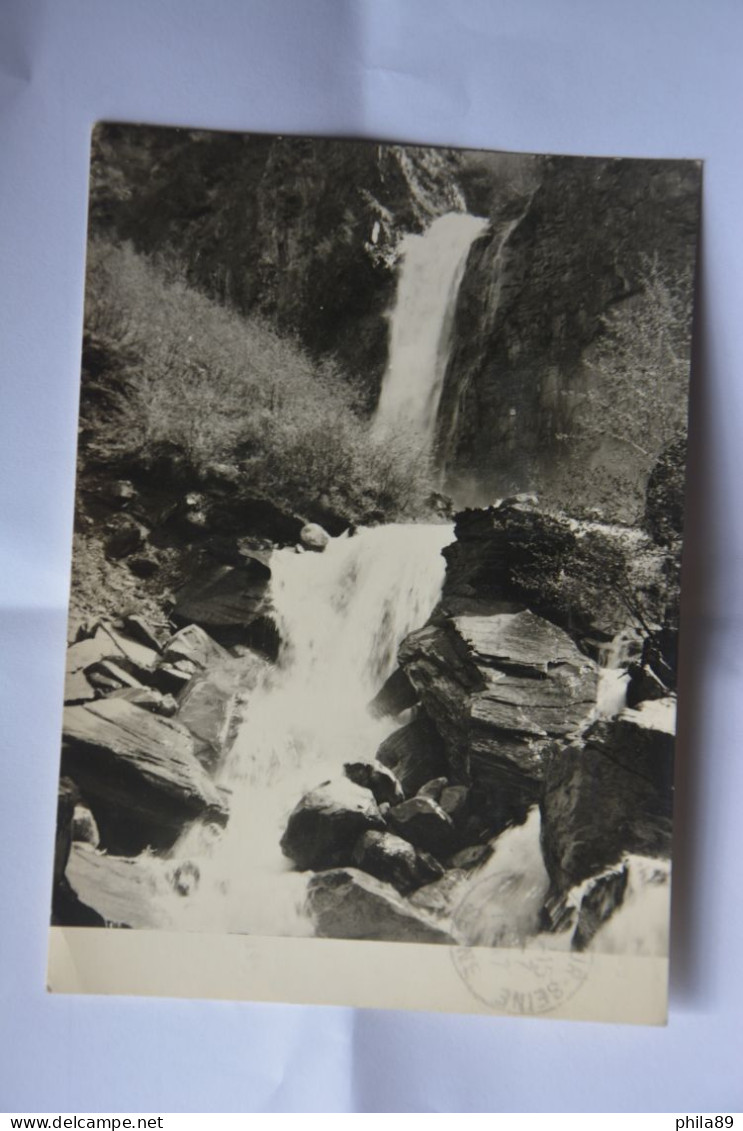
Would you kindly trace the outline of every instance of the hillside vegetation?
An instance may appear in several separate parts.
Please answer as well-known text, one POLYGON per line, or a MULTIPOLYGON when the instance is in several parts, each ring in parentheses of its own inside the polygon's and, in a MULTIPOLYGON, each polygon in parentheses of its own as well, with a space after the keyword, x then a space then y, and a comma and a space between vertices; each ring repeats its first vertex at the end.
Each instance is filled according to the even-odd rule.
POLYGON ((399 518, 422 513, 430 490, 429 467, 405 436, 385 438, 384 444, 372 438, 357 394, 333 360, 313 360, 295 339, 277 333, 259 316, 242 317, 190 287, 172 261, 155 262, 125 245, 98 240, 89 249, 86 306, 86 346, 97 373, 83 384, 83 445, 89 439, 88 454, 109 462, 150 467, 162 451, 176 452, 197 479, 217 463, 238 473, 243 486, 297 510, 318 502, 354 521, 381 511, 380 517, 399 518))

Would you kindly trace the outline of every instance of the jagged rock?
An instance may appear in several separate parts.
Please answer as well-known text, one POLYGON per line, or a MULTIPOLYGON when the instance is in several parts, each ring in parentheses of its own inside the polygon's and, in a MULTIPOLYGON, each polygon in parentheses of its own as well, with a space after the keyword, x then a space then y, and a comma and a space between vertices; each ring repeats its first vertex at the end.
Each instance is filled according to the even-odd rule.
POLYGON ((448 784, 448 779, 444 776, 440 776, 429 780, 418 790, 416 796, 421 797, 426 797, 438 803, 442 793, 448 784))
POLYGON ((124 509, 136 496, 136 491, 132 483, 127 480, 120 480, 114 482, 105 484, 104 489, 104 499, 113 507, 124 509))
POLYGON ((126 632, 132 639, 150 649, 157 652, 161 652, 162 648, 159 636, 145 618, 139 615, 134 614, 125 617, 123 622, 126 632))
POLYGON ((58 885, 63 880, 72 842, 72 826, 75 808, 80 803, 80 793, 76 784, 68 777, 61 777, 58 788, 57 815, 55 846, 54 871, 54 885, 58 885))
POLYGON ((226 526, 230 529, 234 529, 236 525, 251 532, 253 537, 259 536, 281 545, 292 545, 300 540, 301 530, 305 523, 301 518, 280 507, 269 499, 255 496, 242 496, 225 510, 224 518, 226 526), (236 511, 239 515, 239 522, 235 521, 236 511))
POLYGON ((140 682, 122 667, 111 660, 102 660, 88 667, 85 674, 88 680, 94 687, 111 688, 142 688, 140 682))
POLYGON ((470 795, 470 791, 467 786, 459 785, 450 785, 443 789, 439 798, 439 803, 441 807, 452 819, 456 823, 466 812, 470 795))
POLYGON ((403 895, 444 875, 444 867, 428 853, 419 851, 407 841, 388 832, 369 831, 364 833, 354 847, 352 861, 357 867, 381 880, 390 883, 403 895))
POLYGON ((589 877, 565 892, 550 889, 545 900, 540 916, 542 929, 554 933, 572 932, 571 945, 574 949, 584 949, 602 922, 606 920, 617 906, 621 904, 627 884, 628 872, 627 863, 623 861, 589 877), (578 924, 582 919, 582 928, 578 934, 578 924))
POLYGON ((182 725, 186 726, 196 740, 195 752, 200 761, 213 776, 222 765, 227 749, 227 738, 238 692, 244 673, 234 662, 229 666, 216 667, 213 671, 194 677, 186 687, 178 703, 177 718, 182 725))
POLYGON ((96 694, 94 689, 82 671, 67 672, 65 679, 64 698, 65 704, 71 705, 78 704, 93 700, 96 694))
POLYGON ((172 717, 178 709, 178 704, 171 694, 166 695, 154 688, 148 687, 126 687, 111 693, 109 698, 113 699, 120 698, 134 705, 164 717, 172 717))
POLYGON ((59 783, 53 881, 51 921, 53 925, 74 926, 104 926, 104 921, 97 913, 80 901, 70 885, 66 873, 70 859, 75 847, 72 842, 72 826, 74 811, 80 800, 78 787, 69 778, 63 777, 59 783))
POLYGON ((373 762, 356 761, 352 763, 346 763, 343 768, 345 776, 354 783, 372 792, 378 804, 386 803, 391 804, 397 804, 404 800, 404 793, 398 780, 392 772, 384 766, 373 762))
POLYGON ((398 667, 388 678, 369 706, 370 713, 377 718, 388 716, 395 716, 415 705, 418 701, 418 693, 409 681, 402 668, 398 667))
POLYGON ((400 647, 399 658, 447 746, 448 757, 458 777, 486 784, 535 790, 542 776, 545 757, 555 738, 564 738, 587 724, 596 702, 597 666, 580 653, 568 634, 529 611, 487 613, 488 605, 479 604, 480 614, 455 616, 442 624, 431 624, 408 637, 400 647))
MULTIPOLYGON (((277 661, 281 653, 282 639, 276 624, 272 617, 268 615, 260 615, 246 627, 239 629, 241 641, 251 649, 260 654, 272 663, 277 661)), ((225 644, 230 643, 221 635, 225 644)))
POLYGON ((634 708, 644 701, 668 698, 669 690, 649 665, 632 664, 628 666, 629 682, 627 689, 627 707, 634 708))
POLYGON ((101 853, 89 844, 77 843, 72 848, 66 873, 67 882, 77 897, 97 914, 101 923, 138 929, 167 928, 168 922, 161 903, 156 897, 156 886, 146 856, 130 858, 101 853))
POLYGON ((613 908, 611 915, 599 922, 594 935, 585 945, 595 953, 667 956, 669 948, 671 861, 632 855, 625 857, 621 865, 627 870, 627 882, 620 903, 613 908))
POLYGON ((70 612, 67 623, 67 632, 66 636, 68 648, 75 644, 94 634, 95 628, 90 625, 88 618, 80 616, 70 612))
POLYGON ((66 662, 66 670, 68 678, 78 673, 83 672, 94 664, 105 659, 112 659, 123 654, 120 648, 115 644, 110 635, 98 626, 93 636, 80 640, 73 644, 67 649, 66 662))
POLYGON ((415 907, 436 918, 449 919, 456 907, 458 891, 466 877, 465 870, 453 868, 447 871, 440 879, 421 887, 410 896, 410 901, 415 907))
POLYGON ((444 745, 434 726, 424 714, 410 723, 394 732, 380 746, 376 755, 377 760, 392 771, 399 780, 406 795, 411 796, 427 781, 448 771, 444 745))
POLYGON ((157 847, 171 842, 187 820, 206 814, 221 822, 226 819, 225 803, 195 756, 193 739, 185 728, 170 720, 156 716, 121 699, 106 699, 92 705, 66 708, 63 721, 63 767, 70 772, 94 808, 104 844, 143 841, 157 847))
POLYGON ((105 551, 108 558, 116 560, 124 558, 134 553, 142 547, 145 542, 148 533, 145 527, 132 519, 127 519, 118 526, 108 538, 105 545, 105 551))
POLYGON ((582 951, 588 946, 601 926, 606 922, 623 902, 628 882, 628 868, 626 863, 621 866, 606 871, 597 876, 591 877, 586 883, 580 904, 576 926, 571 945, 574 950, 582 951))
POLYGON ((308 886, 307 906, 318 936, 323 937, 454 945, 457 941, 400 895, 392 886, 353 868, 338 868, 315 875, 308 886))
POLYGON ((76 842, 86 842, 97 848, 100 842, 100 835, 97 824, 93 815, 88 807, 78 802, 74 809, 72 823, 72 840, 76 842))
POLYGON ((113 629, 109 624, 103 624, 100 629, 110 640, 115 650, 110 652, 106 658, 114 660, 117 664, 124 666, 135 676, 145 683, 160 659, 158 651, 129 638, 113 629))
POLYGON ((120 681, 102 672, 94 672, 91 677, 92 684, 96 693, 96 698, 105 697, 109 695, 113 692, 121 689, 122 685, 120 681))
POLYGON ((638 710, 626 710, 615 719, 595 723, 586 733, 582 741, 552 752, 546 769, 541 807, 541 841, 545 864, 555 892, 563 895, 574 885, 616 863, 626 853, 663 857, 670 854, 675 703, 674 699, 643 703, 638 710))
POLYGON ((390 809, 388 816, 389 824, 396 833, 416 846, 435 855, 447 856, 454 846, 454 831, 452 819, 431 798, 417 796, 390 809))
POLYGON ((192 677, 189 673, 169 664, 161 664, 153 671, 150 681, 152 686, 166 695, 179 696, 189 683, 192 677))
POLYGON ((159 571, 160 567, 159 561, 153 555, 137 555, 130 557, 127 561, 127 565, 130 571, 137 577, 143 579, 149 578, 159 571))
POLYGON ((579 522, 567 516, 543 511, 530 502, 508 503, 485 509, 469 509, 456 514, 455 539, 443 552, 448 565, 442 599, 451 609, 474 598, 501 603, 504 610, 527 607, 534 613, 563 628, 570 635, 580 639, 595 638, 610 640, 634 621, 620 597, 621 585, 608 583, 610 570, 624 563, 626 584, 641 588, 651 567, 656 570, 659 583, 663 581, 657 552, 648 536, 636 528, 596 522, 579 522), (566 583, 571 587, 566 600, 566 583))
POLYGON ((230 660, 229 653, 208 635, 204 629, 194 623, 183 628, 169 638, 163 649, 163 655, 166 661, 177 666, 181 666, 181 661, 191 661, 197 668, 206 669, 230 660))
POLYGON ((318 523, 308 523, 302 527, 300 534, 300 542, 306 549, 317 552, 324 551, 330 540, 330 535, 318 523))
POLYGON ((251 558, 241 567, 216 566, 202 574, 179 593, 173 614, 181 622, 192 622, 210 628, 239 625, 245 627, 268 608, 266 602, 268 584, 270 579, 270 569, 255 558, 251 558))
POLYGON ((350 860, 354 843, 365 831, 373 829, 384 831, 384 822, 372 793, 344 778, 323 783, 303 797, 290 816, 280 843, 283 853, 294 861, 301 870, 309 868, 328 868, 350 860))

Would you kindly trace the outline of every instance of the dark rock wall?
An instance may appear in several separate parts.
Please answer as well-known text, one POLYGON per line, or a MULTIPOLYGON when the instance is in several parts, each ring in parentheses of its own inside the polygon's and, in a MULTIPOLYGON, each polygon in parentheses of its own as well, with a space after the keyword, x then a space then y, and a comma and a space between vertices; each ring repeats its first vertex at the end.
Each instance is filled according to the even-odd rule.
POLYGON ((375 403, 388 352, 386 312, 395 299, 395 247, 404 232, 423 230, 435 216, 466 208, 456 177, 459 159, 456 152, 333 140, 272 137, 102 125, 94 134, 91 233, 131 240, 137 249, 184 268, 189 283, 242 312, 263 314, 281 330, 296 335, 314 354, 333 354, 358 383, 369 408, 375 403))
MULTIPOLYGON (((456 344, 450 360, 440 414, 439 450, 461 501, 479 503, 514 490, 539 489, 558 458, 566 458, 564 437, 570 434, 576 401, 585 387, 582 354, 599 332, 602 317, 613 305, 637 292, 644 264, 656 258, 672 276, 689 278, 698 221, 699 167, 688 162, 596 159, 550 158, 541 165, 541 180, 519 218, 493 228, 474 245, 460 292, 456 321, 456 344)), ((688 340, 678 344, 688 353, 688 340)))

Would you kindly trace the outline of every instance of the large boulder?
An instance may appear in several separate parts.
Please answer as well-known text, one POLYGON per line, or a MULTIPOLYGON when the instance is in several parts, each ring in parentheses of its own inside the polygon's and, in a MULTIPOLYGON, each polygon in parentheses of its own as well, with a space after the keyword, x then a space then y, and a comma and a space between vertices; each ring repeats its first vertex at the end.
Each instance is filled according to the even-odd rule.
POLYGON ((369 705, 369 709, 374 717, 395 716, 415 705, 418 700, 418 695, 402 669, 398 667, 387 679, 378 693, 369 705))
POLYGON ((126 557, 140 549, 146 541, 148 533, 147 529, 140 523, 129 517, 120 522, 112 525, 112 531, 106 540, 105 547, 106 556, 110 559, 117 560, 126 557))
POLYGON ((426 913, 415 908, 390 885, 354 868, 338 868, 315 875, 308 886, 307 906, 317 934, 321 937, 456 945, 456 939, 438 927, 426 913))
POLYGON ((218 664, 222 664, 229 659, 229 653, 210 637, 203 628, 196 624, 190 624, 176 632, 167 642, 163 650, 163 656, 171 665, 183 660, 188 660, 194 663, 198 668, 207 669, 218 664))
POLYGON ((149 622, 139 614, 132 614, 125 617, 123 622, 127 635, 132 639, 158 652, 161 651, 161 643, 159 635, 149 622))
POLYGON ((374 829, 384 831, 385 824, 371 790, 360 787, 346 778, 326 782, 304 795, 291 814, 281 841, 282 851, 301 869, 329 868, 350 861, 354 844, 364 832, 374 829))
POLYGON ((158 848, 171 844, 186 822, 196 817, 208 815, 219 822, 227 820, 224 800, 195 756, 193 739, 186 729, 172 720, 157 716, 122 699, 107 699, 90 705, 65 708, 63 723, 63 769, 73 777, 95 812, 104 846, 116 851, 136 851, 148 844, 158 848))
POLYGON ((166 717, 172 717, 176 713, 178 706, 172 695, 166 695, 152 687, 125 687, 110 693, 108 697, 114 699, 121 699, 141 708, 166 717))
POLYGON ((64 776, 59 782, 52 898, 51 921, 53 925, 68 926, 104 926, 104 919, 89 906, 82 902, 70 884, 66 874, 71 856, 75 851, 73 840, 74 818, 80 799, 80 794, 76 784, 64 776))
POLYGON ((562 894, 589 877, 616 863, 626 852, 658 858, 670 855, 675 707, 674 699, 645 702, 636 710, 625 710, 617 719, 595 722, 580 741, 554 750, 547 763, 541 804, 541 848, 554 893, 562 894))
POLYGON ((597 666, 579 651, 572 639, 557 626, 529 611, 489 611, 489 605, 477 603, 472 606, 477 611, 432 624, 409 636, 400 648, 400 661, 446 745, 448 757, 459 777, 494 786, 513 785, 536 789, 543 775, 546 756, 555 739, 562 739, 586 726, 596 704, 597 666))
POLYGON ((126 686, 136 686, 142 678, 147 680, 159 659, 157 651, 118 632, 109 624, 99 623, 91 636, 75 642, 67 650, 66 665, 65 702, 73 705, 92 700, 95 696, 95 688, 97 684, 108 690, 126 686))
MULTIPOLYGON (((176 719, 189 730, 195 740, 195 752, 202 764, 213 775, 220 769, 229 746, 229 741, 239 693, 248 682, 251 671, 250 666, 234 661, 195 675, 186 686, 179 699, 176 719)), ((255 665, 265 666, 256 656, 255 665)))
POLYGON ((300 532, 300 542, 303 547, 311 551, 318 552, 323 552, 330 541, 330 535, 317 523, 306 523, 300 532))
POLYGON ((86 805, 80 803, 75 806, 72 823, 72 841, 89 843, 94 847, 98 847, 100 840, 100 834, 93 814, 86 805))
POLYGON ((377 760, 395 774, 407 796, 412 796, 428 781, 448 772, 444 744, 432 722, 423 714, 410 723, 396 730, 383 741, 376 754, 377 760))
POLYGON ((555 933, 571 932, 570 944, 572 949, 581 950, 586 948, 602 924, 609 919, 617 907, 621 906, 627 886, 628 876, 628 864, 623 860, 589 877, 563 894, 549 893, 542 910, 541 922, 544 929, 555 933))
POLYGON ((249 558, 242 567, 217 566, 207 569, 178 593, 173 615, 179 622, 192 622, 210 629, 248 625, 267 610, 267 590, 271 575, 270 568, 257 558, 249 558))
POLYGON ((129 858, 100 853, 91 844, 75 843, 72 848, 67 868, 66 878, 73 895, 100 917, 101 925, 128 927, 138 929, 165 928, 168 924, 168 919, 156 894, 155 880, 149 868, 147 856, 129 858))
POLYGON ((455 843, 453 822, 450 816, 430 797, 416 796, 390 809, 388 816, 389 825, 398 835, 424 851, 443 856, 450 855, 455 843))
POLYGON ((378 804, 387 803, 394 805, 404 801, 404 794, 400 783, 392 771, 383 765, 372 762, 362 761, 345 763, 343 769, 345 775, 349 780, 362 787, 371 791, 378 804))
POLYGON ((399 891, 404 894, 441 877, 444 873, 444 867, 430 854, 418 850, 407 841, 391 833, 373 830, 364 833, 354 847, 352 859, 357 867, 381 880, 390 883, 399 891))
POLYGON ((443 594, 445 604, 452 608, 473 598, 521 607, 525 606, 581 640, 612 640, 618 632, 637 623, 635 613, 624 598, 629 591, 648 605, 649 619, 661 618, 664 606, 655 599, 663 587, 662 564, 650 538, 638 528, 596 521, 580 521, 560 512, 548 512, 526 498, 515 498, 484 509, 469 509, 456 514, 455 539, 443 552, 448 564, 443 594))
POLYGON ((80 793, 76 784, 70 779, 66 777, 61 777, 58 787, 57 814, 53 877, 55 888, 62 882, 67 865, 73 838, 73 825, 75 810, 80 801, 80 793))

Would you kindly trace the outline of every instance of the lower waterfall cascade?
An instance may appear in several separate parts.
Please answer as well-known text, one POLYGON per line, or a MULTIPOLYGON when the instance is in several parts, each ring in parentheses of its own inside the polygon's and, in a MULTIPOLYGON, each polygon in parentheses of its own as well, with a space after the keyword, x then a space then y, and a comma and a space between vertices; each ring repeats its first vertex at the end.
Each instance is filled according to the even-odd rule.
POLYGON ((385 525, 332 539, 323 553, 297 553, 290 548, 275 553, 272 558, 274 618, 284 640, 277 670, 269 671, 248 700, 243 718, 219 782, 231 793, 229 821, 225 830, 197 820, 177 843, 167 864, 171 877, 185 868, 198 878, 185 898, 169 884, 159 884, 165 920, 181 929, 303 935, 312 933, 302 907, 308 874, 294 872, 278 846, 289 814, 304 793, 339 773, 348 759, 372 760, 380 743, 395 726, 389 720, 373 718, 366 707, 395 665, 397 646, 408 633, 424 624, 439 599, 445 566, 441 551, 454 537, 450 525, 385 525))

